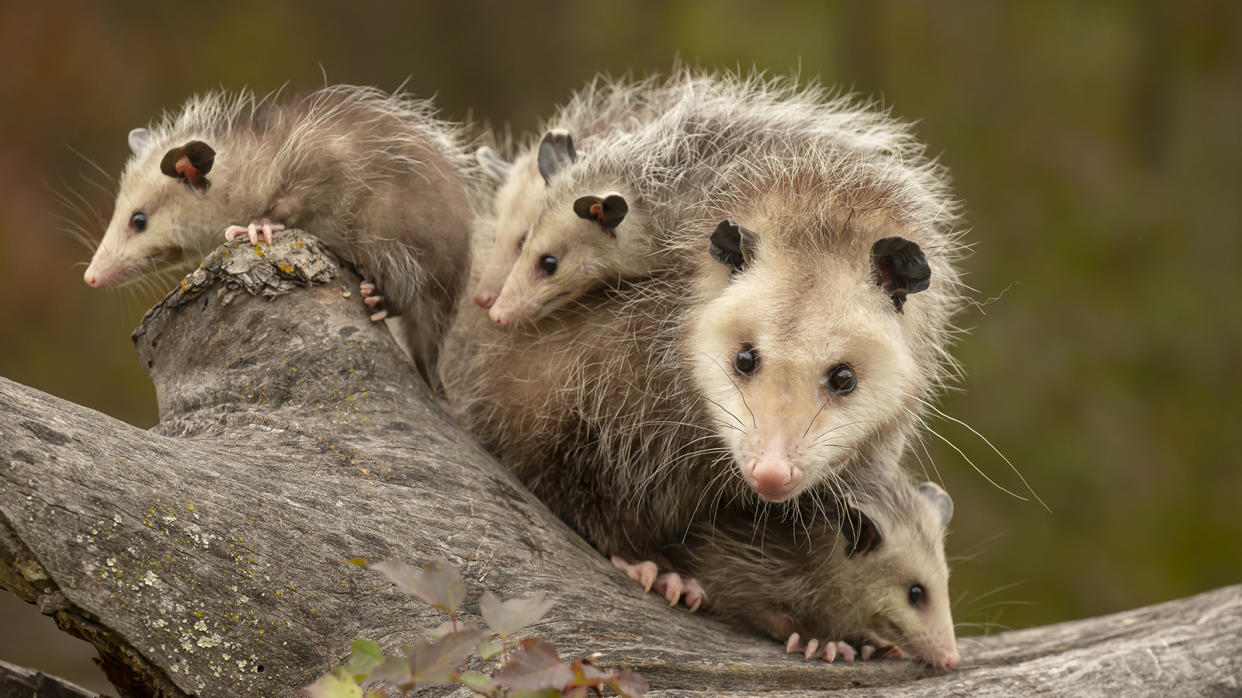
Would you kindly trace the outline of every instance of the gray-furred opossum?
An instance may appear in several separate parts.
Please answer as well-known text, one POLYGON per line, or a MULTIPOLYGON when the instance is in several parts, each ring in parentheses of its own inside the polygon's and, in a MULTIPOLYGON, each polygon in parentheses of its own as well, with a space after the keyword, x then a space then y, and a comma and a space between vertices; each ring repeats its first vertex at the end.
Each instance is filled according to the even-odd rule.
POLYGON ((699 187, 697 201, 658 233, 671 264, 646 278, 585 294, 536 326, 499 331, 477 313, 459 313, 449 334, 441 370, 451 409, 461 422, 516 470, 529 487, 606 555, 633 560, 659 560, 661 543, 684 536, 697 511, 734 498, 788 502, 809 491, 843 489, 842 473, 894 466, 919 422, 923 400, 941 385, 948 371, 949 320, 962 298, 957 272, 956 214, 942 170, 930 163, 906 128, 877 111, 780 80, 679 71, 661 87, 689 92, 682 123, 719 124, 719 128, 668 130, 668 138, 686 137, 685 152, 698 159, 716 143, 727 149, 752 137, 756 147, 735 149, 699 187))
POLYGON ((428 102, 367 87, 339 85, 327 87, 283 104, 272 95, 260 98, 248 91, 231 94, 221 91, 195 96, 148 128, 133 129, 128 136, 132 154, 121 177, 114 215, 83 279, 94 288, 110 287, 162 268, 189 268, 222 242, 227 227, 247 223, 252 243, 261 229, 270 245, 272 230, 295 225, 322 239, 344 259, 359 266, 382 293, 367 300, 372 307, 381 300, 393 314, 402 314, 406 344, 423 374, 434 382, 437 351, 468 270, 472 191, 477 185, 476 167, 462 146, 461 128, 436 119, 428 102))
POLYGON ((952 500, 943 489, 929 481, 915 486, 903 470, 892 468, 850 484, 849 493, 831 502, 829 516, 806 516, 813 523, 792 527, 788 521, 763 521, 752 511, 723 510, 697 523, 684 543, 667 550, 677 569, 696 576, 705 591, 704 608, 712 614, 765 633, 785 643, 788 652, 800 651, 807 658, 853 660, 856 646, 863 657, 908 655, 937 669, 953 668, 959 661, 952 619, 943 538, 953 511, 952 500))

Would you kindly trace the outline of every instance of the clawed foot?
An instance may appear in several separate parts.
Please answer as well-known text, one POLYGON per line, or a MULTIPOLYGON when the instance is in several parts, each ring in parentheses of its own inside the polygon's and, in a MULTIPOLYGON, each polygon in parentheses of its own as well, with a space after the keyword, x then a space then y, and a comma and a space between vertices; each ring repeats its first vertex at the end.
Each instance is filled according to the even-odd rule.
POLYGON ((847 662, 853 662, 856 657, 861 661, 885 659, 901 659, 904 655, 898 647, 890 645, 878 648, 866 643, 858 650, 848 643, 840 641, 829 641, 822 643, 817 639, 811 638, 804 643, 797 632, 790 634, 786 642, 786 653, 791 654, 796 652, 803 654, 806 660, 821 658, 830 663, 839 658, 847 662))
POLYGON ((659 567, 653 561, 645 561, 631 563, 620 557, 613 555, 610 561, 631 579, 639 583, 647 593, 653 589, 667 600, 670 606, 675 605, 680 601, 686 605, 691 612, 697 611, 706 598, 706 594, 697 579, 684 577, 674 572, 659 573, 659 567))
POLYGON ((373 322, 378 322, 388 317, 389 313, 387 309, 380 307, 384 301, 384 297, 378 293, 378 288, 373 282, 365 280, 360 283, 360 292, 363 298, 364 303, 373 311, 369 318, 373 322))
POLYGON ((253 220, 248 226, 233 225, 226 228, 224 234, 226 241, 230 241, 243 234, 247 235, 252 245, 258 245, 260 232, 267 245, 273 245, 273 233, 285 230, 284 224, 272 222, 267 218, 253 220))

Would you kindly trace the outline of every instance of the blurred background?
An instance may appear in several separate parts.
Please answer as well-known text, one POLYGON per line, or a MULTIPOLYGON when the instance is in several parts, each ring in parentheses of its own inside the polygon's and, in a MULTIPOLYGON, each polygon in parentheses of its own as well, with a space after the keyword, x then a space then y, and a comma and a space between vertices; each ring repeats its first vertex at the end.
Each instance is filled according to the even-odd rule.
MULTIPOLYGON (((979 303, 959 319, 966 333, 956 350, 968 376, 939 406, 990 439, 1017 466, 1052 510, 1012 498, 986 482, 956 451, 929 434, 926 446, 958 508, 949 538, 956 620, 967 635, 1110 613, 1242 581, 1242 427, 1242 293, 1236 285, 1242 259, 1242 4, 1193 0, 1177 3, 757 3, 741 2, 563 3, 337 3, 301 0, 264 3, 3 3, 0 10, 0 315, 0 375, 147 428, 157 420, 153 390, 139 369, 128 334, 162 292, 90 290, 80 278, 91 252, 60 232, 63 216, 103 232, 58 201, 58 194, 110 216, 112 185, 86 158, 114 177, 127 157, 126 133, 196 92, 217 87, 305 91, 329 81, 370 84, 434 97, 446 117, 525 131, 595 73, 667 71, 675 55, 699 65, 793 72, 885 100, 950 168, 966 208, 975 252, 964 264, 979 303)), ((0 659, 35 666, 105 691, 89 646, 60 633, 35 609, 0 591, 0 659)), ((1006 464, 979 438, 955 423, 935 420, 932 426, 1000 484, 1023 491, 1006 464)))

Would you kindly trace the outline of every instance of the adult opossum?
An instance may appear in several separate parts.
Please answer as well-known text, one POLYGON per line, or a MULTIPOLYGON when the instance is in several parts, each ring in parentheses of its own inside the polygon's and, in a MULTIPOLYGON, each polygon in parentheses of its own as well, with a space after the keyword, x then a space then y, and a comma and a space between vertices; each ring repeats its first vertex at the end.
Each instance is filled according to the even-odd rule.
MULTIPOLYGON (((697 201, 658 234, 672 263, 643 279, 588 293, 536 326, 499 331, 477 313, 459 313, 450 334, 441 373, 456 416, 514 468, 532 490, 604 553, 628 559, 661 559, 660 543, 683 536, 696 512, 722 498, 789 500, 811 488, 840 488, 841 473, 897 462, 926 396, 944 380, 949 318, 958 303, 954 209, 940 170, 929 164, 906 129, 880 113, 778 80, 681 72, 667 82, 692 90, 709 115, 727 109, 730 127, 709 130, 726 148, 751 134, 778 133, 755 148, 737 148, 700 187, 697 201)), ((709 150, 703 131, 685 129, 688 154, 709 150)))
MULTIPOLYGON (((949 572, 944 553, 944 533, 953 511, 952 500, 942 488, 929 481, 915 486, 904 472, 894 468, 852 483, 848 494, 828 502, 829 515, 816 517, 803 513, 805 523, 769 520, 760 522, 754 511, 722 511, 697 523, 684 544, 670 547, 669 554, 677 568, 698 578, 703 606, 710 613, 763 632, 786 643, 787 652, 800 651, 808 658, 853 660, 857 647, 865 660, 879 647, 881 655, 909 655, 937 669, 953 668, 959 661, 948 593, 949 572), (893 645, 900 651, 883 651, 893 645)), ((675 604, 682 580, 676 575, 664 575, 656 588, 675 604)))
POLYGON ((372 295, 367 305, 385 304, 374 319, 381 319, 386 309, 404 316, 407 345, 424 374, 433 378, 438 346, 467 275, 475 167, 463 148, 460 128, 436 119, 429 103, 367 87, 329 86, 282 105, 271 95, 260 99, 250 92, 215 92, 195 97, 148 128, 133 129, 128 136, 132 154, 121 177, 113 218, 83 278, 92 288, 110 287, 163 268, 189 268, 222 242, 222 235, 247 231, 255 244, 261 231, 270 245, 272 232, 286 226, 298 226, 319 237, 345 259, 361 267, 383 295, 372 295))

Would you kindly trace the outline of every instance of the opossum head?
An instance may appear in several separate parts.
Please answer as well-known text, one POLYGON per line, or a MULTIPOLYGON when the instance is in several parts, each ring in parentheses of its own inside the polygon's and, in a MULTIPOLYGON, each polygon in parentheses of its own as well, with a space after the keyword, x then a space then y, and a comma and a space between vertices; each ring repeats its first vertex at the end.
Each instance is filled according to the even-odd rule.
POLYGON ((512 164, 505 161, 491 149, 484 147, 475 153, 484 171, 498 186, 494 201, 494 218, 496 222, 492 243, 482 264, 482 271, 473 295, 474 302, 482 308, 490 308, 499 295, 505 279, 517 258, 523 242, 542 210, 547 185, 538 168, 537 150, 521 154, 512 164))
POLYGON ((577 185, 558 188, 548 196, 547 206, 525 240, 500 293, 489 312, 491 319, 499 326, 535 321, 609 281, 638 276, 650 271, 654 252, 647 214, 634 204, 634 197, 620 188, 608 187, 609 182, 598 182, 596 186, 577 185))
POLYGON ((696 307, 687 346, 697 386, 747 484, 765 500, 787 501, 810 487, 832 481, 853 463, 866 462, 871 451, 897 439, 895 435, 913 422, 910 416, 931 380, 912 346, 920 309, 910 295, 928 287, 930 270, 917 243, 901 237, 900 227, 857 215, 845 242, 824 239, 798 227, 829 225, 817 220, 799 220, 796 215, 758 214, 722 221, 711 235, 710 248, 720 279, 712 295, 696 307))
POLYGON ((192 138, 172 142, 159 138, 145 128, 130 131, 129 139, 132 155, 121 178, 113 217, 84 275, 84 281, 95 289, 115 286, 152 271, 182 262, 188 249, 202 248, 195 240, 206 241, 223 230, 205 230, 203 210, 209 206, 216 152, 204 141, 192 138))
POLYGON ((843 636, 855 636, 862 640, 891 642, 913 657, 937 669, 953 668, 960 660, 955 638, 948 588, 949 573, 944 552, 944 533, 954 510, 952 500, 944 490, 932 482, 918 484, 916 494, 900 493, 899 497, 877 507, 845 507, 842 513, 840 549, 832 551, 834 558, 845 552, 832 585, 822 589, 825 607, 833 610, 820 626, 843 636))

